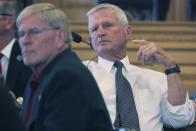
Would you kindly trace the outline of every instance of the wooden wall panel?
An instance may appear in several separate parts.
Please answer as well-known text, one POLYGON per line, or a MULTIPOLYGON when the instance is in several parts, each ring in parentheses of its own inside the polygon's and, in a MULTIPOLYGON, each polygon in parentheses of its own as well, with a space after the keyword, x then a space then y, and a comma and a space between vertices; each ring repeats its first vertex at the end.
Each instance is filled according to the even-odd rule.
MULTIPOLYGON (((69 19, 76 20, 85 20, 87 19, 86 14, 87 11, 95 5, 95 1, 97 0, 34 0, 35 3, 42 2, 47 2, 55 4, 57 6, 65 11, 69 19)), ((186 12, 185 1, 187 0, 171 0, 170 5, 168 11, 168 18, 166 18, 170 21, 186 21, 186 12)))
POLYGON ((88 10, 94 6, 95 4, 95 0, 35 0, 35 3, 43 2, 47 2, 55 4, 57 7, 62 9, 66 14, 69 19, 82 20, 86 20, 87 18, 86 14, 88 10))

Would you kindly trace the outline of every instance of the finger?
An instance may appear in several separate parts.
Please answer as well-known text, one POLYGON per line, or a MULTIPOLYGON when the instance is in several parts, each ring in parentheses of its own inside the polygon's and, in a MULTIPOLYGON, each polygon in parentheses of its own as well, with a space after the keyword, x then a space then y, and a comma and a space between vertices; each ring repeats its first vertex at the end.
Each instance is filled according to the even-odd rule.
POLYGON ((142 59, 141 57, 142 60, 143 65, 144 64, 148 64, 149 62, 149 55, 148 55, 151 51, 152 47, 148 45, 144 45, 146 46, 142 46, 141 49, 142 50, 141 53, 142 51, 141 55, 142 59))
POLYGON ((146 48, 146 46, 141 46, 139 49, 139 50, 136 56, 136 60, 137 62, 141 60, 142 60, 143 56, 143 54, 146 52, 144 52, 146 48))
POLYGON ((136 60, 137 62, 141 60, 142 51, 140 47, 139 50, 136 56, 136 60))
POLYGON ((147 49, 145 57, 146 64, 148 64, 152 63, 153 58, 152 60, 152 58, 154 53, 154 51, 153 47, 147 47, 148 51, 147 49))
POLYGON ((141 60, 144 61, 142 60, 143 56, 143 51, 145 47, 149 42, 145 40, 132 40, 132 43, 136 44, 140 44, 141 46, 139 49, 139 50, 136 56, 136 60, 137 62, 141 60))
POLYGON ((10 96, 11 95, 14 100, 16 99, 16 97, 14 93, 15 92, 9 91, 10 96))
POLYGON ((143 65, 146 64, 147 64, 147 53, 149 50, 149 48, 145 46, 143 46, 142 53, 142 61, 143 65))
POLYGON ((145 57, 146 53, 143 53, 142 56, 142 63, 143 65, 147 63, 146 62, 145 57))
POLYGON ((149 42, 145 40, 132 40, 132 43, 137 44, 143 45, 147 45, 149 42))
POLYGON ((145 59, 145 64, 150 64, 151 62, 151 58, 148 54, 150 53, 146 52, 145 59))
POLYGON ((147 56, 149 57, 150 61, 150 63, 155 64, 159 64, 159 59, 161 59, 160 56, 159 52, 158 54, 156 48, 153 47, 150 52, 148 52, 147 56))

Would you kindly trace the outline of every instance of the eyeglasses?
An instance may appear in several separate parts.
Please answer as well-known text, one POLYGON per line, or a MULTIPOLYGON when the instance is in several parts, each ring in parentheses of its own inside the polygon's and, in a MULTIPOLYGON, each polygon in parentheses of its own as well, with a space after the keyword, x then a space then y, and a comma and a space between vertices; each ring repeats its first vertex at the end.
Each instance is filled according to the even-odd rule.
POLYGON ((42 35, 44 31, 57 30, 60 28, 41 28, 35 27, 33 28, 32 28, 26 31, 27 32, 23 31, 19 31, 17 34, 17 36, 20 40, 21 39, 25 36, 26 33, 29 37, 34 38, 38 37, 42 35))
POLYGON ((5 13, 0 13, 1 16, 13 16, 13 15, 5 13))

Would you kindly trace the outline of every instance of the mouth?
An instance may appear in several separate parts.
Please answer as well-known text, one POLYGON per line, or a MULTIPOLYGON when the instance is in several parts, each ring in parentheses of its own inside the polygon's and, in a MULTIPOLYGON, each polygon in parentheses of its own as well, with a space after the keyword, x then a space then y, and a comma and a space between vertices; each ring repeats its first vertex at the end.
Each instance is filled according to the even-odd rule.
POLYGON ((102 45, 107 44, 111 41, 106 40, 102 40, 98 42, 98 45, 102 45))
POLYGON ((34 52, 32 51, 23 50, 22 53, 23 57, 32 55, 34 52))

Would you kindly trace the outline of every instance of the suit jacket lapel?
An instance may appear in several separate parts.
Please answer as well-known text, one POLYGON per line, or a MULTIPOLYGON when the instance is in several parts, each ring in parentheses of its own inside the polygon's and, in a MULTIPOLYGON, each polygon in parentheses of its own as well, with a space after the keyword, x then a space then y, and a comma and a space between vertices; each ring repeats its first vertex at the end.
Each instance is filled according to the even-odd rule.
POLYGON ((31 94, 31 89, 29 83, 26 89, 25 88, 24 96, 23 107, 22 116, 23 120, 25 120, 25 116, 27 112, 27 109, 29 102, 31 94))
POLYGON ((15 42, 12 49, 10 58, 8 68, 6 80, 6 85, 9 89, 13 88, 16 82, 18 82, 15 80, 17 80, 16 78, 18 74, 19 73, 20 73, 19 67, 22 61, 22 57, 20 53, 20 49, 18 43, 19 42, 15 42))
POLYGON ((40 101, 42 97, 43 93, 43 90, 45 90, 46 85, 42 82, 39 88, 38 93, 36 97, 34 105, 32 111, 29 122, 28 127, 29 128, 33 122, 37 119, 38 115, 39 105, 40 107, 40 101))

